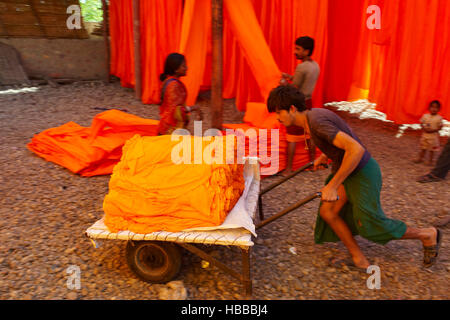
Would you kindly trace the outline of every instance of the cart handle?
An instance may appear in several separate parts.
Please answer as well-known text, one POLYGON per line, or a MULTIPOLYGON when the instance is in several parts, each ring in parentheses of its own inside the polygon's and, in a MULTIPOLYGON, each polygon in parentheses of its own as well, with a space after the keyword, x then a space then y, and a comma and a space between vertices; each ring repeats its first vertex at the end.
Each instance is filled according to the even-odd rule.
POLYGON ((294 210, 303 205, 317 198, 321 198, 321 192, 317 192, 301 200, 282 211, 272 216, 267 219, 260 222, 256 227, 256 229, 258 229, 279 218, 294 210))
MULTIPOLYGON (((260 192, 260 196, 261 196, 271 190, 288 180, 294 177, 305 170, 313 166, 314 164, 314 162, 309 162, 297 170, 287 176, 276 182, 270 185, 261 191, 260 192)), ((319 167, 322 166, 325 168, 329 168, 327 164, 320 164, 319 167)))
POLYGON ((294 172, 278 181, 270 185, 266 188, 261 191, 260 192, 260 197, 264 194, 278 186, 288 180, 297 175, 301 172, 309 168, 314 164, 313 162, 309 162, 294 172))
MULTIPOLYGON (((274 183, 270 185, 264 189, 260 191, 258 198, 259 216, 261 221, 264 219, 264 215, 262 205, 262 196, 266 193, 270 191, 281 184, 297 175, 301 172, 313 166, 315 162, 309 162, 297 170, 286 177, 282 178, 281 180, 274 183)), ((322 164, 319 166, 322 166, 326 168, 328 168, 328 164, 322 164)))
MULTIPOLYGON (((258 229, 266 225, 271 222, 272 222, 303 205, 317 198, 321 198, 322 194, 320 191, 319 191, 305 198, 294 204, 282 211, 272 216, 267 219, 260 222, 256 227, 256 229, 258 229)), ((338 195, 336 201, 340 198, 339 197, 338 195)))

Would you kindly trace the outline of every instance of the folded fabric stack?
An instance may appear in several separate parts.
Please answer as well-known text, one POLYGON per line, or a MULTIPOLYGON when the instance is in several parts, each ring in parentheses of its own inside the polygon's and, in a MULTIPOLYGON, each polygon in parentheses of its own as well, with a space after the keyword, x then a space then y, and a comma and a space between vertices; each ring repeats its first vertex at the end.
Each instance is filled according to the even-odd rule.
MULTIPOLYGON (((287 152, 288 144, 286 134, 286 128, 278 121, 276 113, 269 113, 266 104, 250 102, 247 105, 243 123, 237 124, 223 124, 224 128, 233 130, 232 134, 245 136, 245 155, 258 156, 261 160, 261 175, 264 176, 272 175, 283 170, 287 167, 287 152), (278 138, 272 136, 271 129, 278 130, 278 138), (255 141, 257 147, 251 147, 251 140, 255 141), (255 138, 251 138, 254 133, 255 138), (263 146, 265 150, 259 147, 263 146)), ((297 169, 309 162, 309 151, 306 147, 305 141, 307 137, 303 136, 296 144, 296 147, 293 160, 293 170, 297 169)), ((316 156, 320 155, 320 151, 316 149, 316 156)))
POLYGON ((153 136, 157 134, 157 128, 159 121, 150 119, 146 119, 117 110, 109 110, 96 115, 93 120, 90 128, 83 127, 73 122, 70 122, 58 127, 48 129, 34 136, 31 142, 26 146, 33 152, 47 160, 58 164, 70 170, 83 176, 92 176, 97 175, 110 174, 115 164, 119 161, 122 154, 122 147, 127 140, 137 134, 145 136, 153 136))
POLYGON ((125 143, 121 160, 114 168, 109 185, 109 191, 104 200, 105 224, 111 232, 126 230, 142 234, 158 231, 176 232, 189 228, 217 226, 223 223, 228 213, 234 206, 244 190, 243 164, 237 164, 235 148, 226 149, 227 137, 206 138, 189 136, 176 136, 185 142, 173 141, 173 136, 143 137, 136 135, 125 143), (226 164, 226 151, 232 151, 234 155, 232 164, 226 164), (195 161, 199 156, 204 158, 200 161, 195 161), (181 150, 182 145, 190 147, 181 150))

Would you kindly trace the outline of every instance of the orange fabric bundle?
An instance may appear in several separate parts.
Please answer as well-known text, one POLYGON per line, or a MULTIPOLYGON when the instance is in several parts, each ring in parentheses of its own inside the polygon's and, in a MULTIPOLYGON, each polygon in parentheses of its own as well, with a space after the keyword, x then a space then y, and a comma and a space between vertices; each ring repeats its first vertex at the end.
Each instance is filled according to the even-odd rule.
POLYGON ((175 232, 190 228, 216 226, 222 224, 228 213, 234 206, 244 190, 243 164, 209 164, 205 156, 210 150, 210 155, 225 162, 226 150, 226 137, 215 137, 212 142, 208 142, 208 138, 188 136, 178 136, 193 148, 182 153, 181 157, 190 156, 191 163, 177 163, 178 149, 184 142, 172 141, 172 136, 144 137, 136 135, 125 144, 121 161, 115 167, 109 185, 109 192, 104 200, 105 224, 111 232, 117 232, 121 230, 129 230, 136 233, 148 233, 158 231, 164 231, 175 232), (205 159, 200 163, 195 165, 194 160, 199 154, 195 148, 195 143, 205 159), (219 146, 215 147, 211 144, 221 142, 223 149, 219 146))
POLYGON ((159 121, 150 119, 145 119, 140 117, 116 110, 109 110, 95 116, 89 128, 83 127, 73 122, 70 122, 58 127, 48 129, 34 136, 31 141, 27 146, 30 150, 47 160, 58 164, 70 170, 83 176, 92 176, 97 175, 110 174, 114 166, 120 159, 122 152, 122 147, 127 140, 136 134, 147 135, 156 135, 159 121))

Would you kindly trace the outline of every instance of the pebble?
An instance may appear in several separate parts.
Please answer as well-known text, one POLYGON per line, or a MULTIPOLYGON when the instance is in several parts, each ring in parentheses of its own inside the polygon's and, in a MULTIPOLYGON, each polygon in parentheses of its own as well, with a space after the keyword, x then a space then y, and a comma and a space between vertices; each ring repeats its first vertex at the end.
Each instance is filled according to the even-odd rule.
POLYGON ((66 297, 67 297, 68 300, 76 300, 78 297, 77 293, 72 291, 73 292, 69 292, 66 297))
POLYGON ((74 248, 69 248, 64 251, 64 253, 68 255, 72 253, 77 249, 73 247, 74 248))
POLYGON ((295 290, 300 291, 304 288, 303 287, 302 283, 298 280, 294 280, 294 286, 295 290))
POLYGON ((187 297, 187 291, 182 281, 172 281, 167 283, 165 287, 162 287, 159 291, 159 299, 162 300, 185 300, 187 297))

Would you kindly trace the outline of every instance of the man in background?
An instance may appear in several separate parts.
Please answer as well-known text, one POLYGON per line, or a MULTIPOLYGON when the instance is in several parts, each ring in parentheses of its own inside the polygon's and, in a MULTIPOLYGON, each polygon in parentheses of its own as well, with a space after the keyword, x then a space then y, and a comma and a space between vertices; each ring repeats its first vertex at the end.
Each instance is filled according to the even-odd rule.
MULTIPOLYGON (((283 73, 280 82, 281 85, 291 85, 299 89, 304 94, 307 109, 312 109, 312 95, 318 78, 320 73, 320 66, 311 57, 314 50, 314 39, 307 36, 296 38, 294 54, 296 58, 302 61, 301 63, 297 65, 294 75, 283 73)), ((310 161, 315 160, 315 147, 312 143, 310 138, 305 136, 302 128, 293 126, 286 129, 288 145, 288 154, 287 167, 284 174, 289 174, 292 170, 292 165, 296 147, 296 143, 303 139, 305 142, 305 148, 307 148, 309 152, 310 161)))

